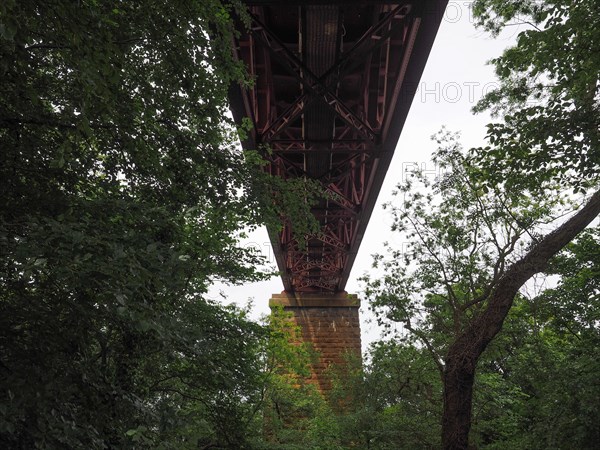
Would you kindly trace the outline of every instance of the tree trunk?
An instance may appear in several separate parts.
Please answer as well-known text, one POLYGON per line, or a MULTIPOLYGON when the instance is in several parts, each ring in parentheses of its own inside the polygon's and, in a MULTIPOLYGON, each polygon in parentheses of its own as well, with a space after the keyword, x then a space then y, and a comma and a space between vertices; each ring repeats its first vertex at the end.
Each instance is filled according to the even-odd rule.
POLYGON ((446 363, 443 375, 444 390, 443 394, 444 404, 442 432, 442 440, 445 449, 464 449, 468 448, 468 436, 471 424, 471 408, 472 394, 475 372, 475 364, 459 361, 460 355, 455 352, 452 356, 449 351, 446 359, 446 363))
POLYGON ((472 392, 476 366, 479 358, 488 345, 501 329, 504 321, 513 303, 514 298, 523 284, 535 274, 543 270, 550 259, 571 241, 600 214, 600 191, 597 191, 580 211, 534 246, 526 255, 509 267, 499 280, 489 298, 485 309, 451 345, 446 356, 444 372, 444 406, 442 422, 442 444, 444 449, 449 450, 468 449, 468 437, 471 424, 472 392))

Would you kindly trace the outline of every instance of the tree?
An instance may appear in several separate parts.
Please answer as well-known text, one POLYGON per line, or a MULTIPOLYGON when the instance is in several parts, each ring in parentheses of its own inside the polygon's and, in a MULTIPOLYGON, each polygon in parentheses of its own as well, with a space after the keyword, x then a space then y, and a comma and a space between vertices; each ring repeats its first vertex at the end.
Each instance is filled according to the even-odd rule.
MULTIPOLYGON (((0 3, 0 373, 0 444, 7 448, 196 448, 201 443, 239 448, 245 445, 250 406, 259 394, 261 381, 256 349, 265 331, 248 321, 243 311, 223 307, 205 298, 208 286, 217 278, 234 284, 264 276, 255 269, 262 259, 238 243, 246 228, 266 220, 278 220, 281 210, 264 201, 271 182, 258 170, 259 157, 239 151, 237 130, 227 117, 227 92, 231 82, 247 83, 244 67, 231 57, 232 13, 244 14, 239 2, 199 1, 115 2, 52 0, 47 2, 11 0, 0 3)), ((311 206, 297 202, 302 214, 311 206)))
MULTIPOLYGON (((526 292, 517 296, 500 333, 479 359, 474 388, 471 439, 472 447, 495 449, 595 448, 599 430, 595 420, 600 407, 597 378, 598 365, 596 356, 600 331, 598 324, 598 248, 598 228, 586 231, 551 261, 547 269, 526 292), (543 289, 549 277, 560 277, 555 287, 543 289)), ((443 375, 436 371, 434 359, 426 346, 415 342, 415 334, 401 333, 394 339, 374 344, 363 373, 350 383, 339 386, 343 395, 352 395, 354 409, 339 417, 344 435, 353 437, 361 448, 440 448, 443 375)), ((452 334, 423 329, 437 353, 443 354, 452 340, 452 334)), ((437 320, 452 324, 450 308, 435 310, 437 320)))
POLYGON ((516 372, 521 372, 515 379, 530 397, 528 415, 538 416, 528 431, 531 436, 530 448, 595 448, 600 438, 600 429, 595 419, 600 413, 600 386, 597 381, 598 367, 597 351, 600 341, 600 329, 598 320, 600 316, 600 231, 597 227, 586 230, 551 261, 546 271, 547 275, 558 276, 559 280, 555 287, 544 290, 530 302, 532 312, 528 315, 536 320, 531 348, 536 350, 540 356, 534 361, 540 361, 539 368, 532 371, 532 363, 514 354, 516 372))
POLYGON ((595 0, 570 1, 510 2, 499 0, 476 0, 473 4, 474 15, 478 25, 495 34, 515 25, 526 28, 518 34, 517 45, 506 50, 502 56, 492 60, 501 86, 487 94, 474 110, 489 109, 503 120, 488 125, 488 140, 490 145, 477 151, 481 163, 489 169, 484 172, 494 182, 520 183, 526 189, 545 189, 547 181, 560 181, 564 187, 574 187, 577 191, 596 188, 600 163, 600 130, 599 85, 600 59, 597 52, 600 47, 600 33, 594 25, 600 17, 595 0))
MULTIPOLYGON (((541 196, 532 191, 527 195, 498 187, 492 189, 478 180, 479 173, 463 155, 456 142, 439 138, 442 148, 435 157, 436 164, 447 171, 446 175, 435 183, 426 195, 414 189, 410 181, 397 194, 405 195, 399 205, 391 207, 394 218, 393 229, 406 233, 412 245, 406 253, 392 249, 390 259, 379 257, 375 263, 383 267, 383 277, 369 280, 366 293, 383 322, 390 320, 403 323, 405 330, 429 351, 438 368, 444 387, 444 410, 443 435, 444 445, 449 448, 466 448, 468 431, 471 424, 472 399, 476 365, 482 353, 498 332, 519 290, 532 275, 543 270, 547 262, 600 212, 600 194, 594 194, 585 206, 546 236, 541 235, 559 215, 569 210, 571 204, 559 196, 541 196)), ((422 175, 420 179, 425 185, 428 179, 422 175)))
POLYGON ((516 298, 500 333, 482 356, 478 369, 473 410, 473 443, 478 447, 503 449, 508 448, 538 449, 555 448, 595 448, 599 431, 595 419, 599 413, 596 352, 600 330, 594 318, 598 316, 597 228, 586 230, 557 256, 551 260, 548 267, 536 282, 539 287, 536 292, 532 289, 516 298), (550 288, 542 288, 549 281, 556 286, 550 288))
MULTIPOLYGON (((423 305, 428 312, 421 324, 430 330, 439 325, 453 333, 454 340, 438 360, 444 379, 444 409, 442 438, 444 448, 467 448, 471 417, 472 391, 477 363, 482 353, 499 332, 520 288, 600 213, 600 191, 592 193, 578 212, 544 236, 530 227, 543 224, 558 197, 556 193, 572 189, 576 192, 598 189, 600 158, 599 109, 600 36, 596 27, 599 12, 595 1, 508 2, 497 0, 478 0, 472 5, 479 24, 496 33, 515 21, 530 28, 519 34, 517 44, 493 61, 501 87, 485 97, 477 109, 491 108, 502 119, 488 126, 488 146, 472 150, 454 175, 466 184, 459 186, 447 177, 433 187, 444 200, 454 205, 450 208, 441 204, 429 214, 421 198, 415 195, 398 211, 396 227, 409 227, 418 241, 415 252, 408 260, 418 262, 419 267, 412 272, 400 267, 398 261, 387 263, 388 275, 370 291, 379 306, 391 307, 387 314, 392 319, 400 320, 427 345, 428 337, 409 320, 423 305), (452 323, 434 323, 436 308, 451 308, 452 323), (528 243, 523 251, 515 252, 520 241, 528 243), (482 246, 481 230, 484 230, 483 243, 490 245, 491 251, 482 246), (538 202, 545 206, 540 209, 533 206, 538 202)), ((439 161, 443 164, 453 164, 442 154, 439 161)))

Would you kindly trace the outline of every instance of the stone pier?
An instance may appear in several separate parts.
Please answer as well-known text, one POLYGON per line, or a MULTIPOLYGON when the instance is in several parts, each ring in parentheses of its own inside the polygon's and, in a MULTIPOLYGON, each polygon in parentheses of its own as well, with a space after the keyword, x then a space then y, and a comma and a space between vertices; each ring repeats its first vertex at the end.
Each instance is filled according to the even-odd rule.
POLYGON ((360 358, 361 352, 361 341, 359 317, 360 302, 357 296, 345 293, 298 293, 292 294, 284 292, 272 296, 269 304, 271 308, 278 306, 283 307, 284 311, 292 313, 294 322, 301 328, 303 341, 311 343, 313 348, 318 354, 316 362, 311 365, 311 378, 322 393, 326 394, 331 388, 331 382, 326 372, 330 365, 342 365, 346 363, 345 354, 350 353, 360 358))

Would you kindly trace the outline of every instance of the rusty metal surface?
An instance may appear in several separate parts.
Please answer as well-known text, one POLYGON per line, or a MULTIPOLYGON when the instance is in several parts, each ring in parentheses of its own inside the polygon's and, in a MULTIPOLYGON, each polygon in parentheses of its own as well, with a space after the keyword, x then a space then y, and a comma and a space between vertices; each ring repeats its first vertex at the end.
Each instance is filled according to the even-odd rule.
POLYGON ((240 36, 234 44, 236 56, 244 61, 256 82, 251 89, 232 88, 230 96, 232 110, 236 121, 248 116, 255 127, 244 146, 254 148, 267 144, 272 151, 268 156, 270 173, 284 177, 309 177, 319 182, 328 194, 312 211, 322 227, 319 233, 305 237, 306 248, 299 246, 292 233, 293 224, 284 223, 281 231, 268 230, 286 291, 292 292, 339 292, 344 288, 407 114, 444 11, 447 1, 364 2, 314 1, 257 1, 248 1, 252 20, 250 29, 239 26, 240 36))

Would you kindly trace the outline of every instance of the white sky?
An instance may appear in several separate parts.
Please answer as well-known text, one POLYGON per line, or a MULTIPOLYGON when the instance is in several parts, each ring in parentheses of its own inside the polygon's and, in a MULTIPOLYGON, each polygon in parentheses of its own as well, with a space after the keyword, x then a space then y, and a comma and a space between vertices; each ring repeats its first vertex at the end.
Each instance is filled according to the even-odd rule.
MULTIPOLYGON (((487 33, 474 28, 470 12, 470 1, 450 1, 447 9, 401 135, 347 284, 346 291, 361 296, 361 287, 356 279, 370 270, 372 259, 371 255, 383 251, 383 241, 394 242, 390 230, 391 220, 388 212, 384 211, 381 205, 391 200, 391 192, 400 181, 403 173, 418 164, 435 176, 437 170, 429 158, 436 145, 429 138, 443 126, 452 131, 461 131, 462 142, 465 148, 482 144, 486 125, 491 120, 486 114, 473 115, 470 110, 479 98, 496 83, 492 68, 486 62, 500 54, 502 50, 513 42, 521 27, 516 25, 509 33, 493 40, 487 33)), ((268 302, 270 295, 283 291, 283 285, 279 276, 267 281, 236 286, 215 285, 210 294, 212 298, 244 305, 251 299, 253 303, 252 317, 256 319, 269 313, 268 302)), ((376 324, 368 322, 373 317, 364 299, 360 310, 363 351, 381 336, 376 324)), ((245 243, 260 249, 276 267, 266 229, 259 229, 245 243)), ((396 241, 398 246, 407 245, 396 241)))

